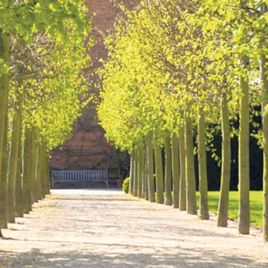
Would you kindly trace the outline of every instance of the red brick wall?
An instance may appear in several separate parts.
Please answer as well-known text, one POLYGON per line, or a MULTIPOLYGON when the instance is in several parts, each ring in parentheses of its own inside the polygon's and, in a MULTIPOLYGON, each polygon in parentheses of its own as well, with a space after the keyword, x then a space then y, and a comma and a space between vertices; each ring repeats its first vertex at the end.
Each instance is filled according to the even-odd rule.
MULTIPOLYGON (((76 124, 71 137, 68 141, 56 150, 51 153, 51 168, 56 169, 109 169, 110 174, 113 178, 117 176, 117 170, 118 154, 113 147, 107 143, 104 136, 104 132, 97 122, 96 111, 94 105, 90 104, 83 112, 83 114, 76 124)), ((95 74, 96 68, 101 67, 100 59, 106 58, 107 53, 104 47, 102 33, 106 34, 113 29, 113 27, 116 17, 122 12, 114 6, 109 0, 88 0, 89 12, 92 19, 93 27, 92 36, 95 41, 94 47, 91 49, 90 54, 92 58, 92 65, 89 69, 89 76, 94 81, 93 85, 99 83, 97 75, 95 74)), ((124 0, 120 1, 130 8, 134 7, 138 2, 138 0, 124 0)), ((94 87, 89 90, 96 92, 96 87, 94 87)), ((125 159, 125 156, 120 155, 120 158, 125 159)))

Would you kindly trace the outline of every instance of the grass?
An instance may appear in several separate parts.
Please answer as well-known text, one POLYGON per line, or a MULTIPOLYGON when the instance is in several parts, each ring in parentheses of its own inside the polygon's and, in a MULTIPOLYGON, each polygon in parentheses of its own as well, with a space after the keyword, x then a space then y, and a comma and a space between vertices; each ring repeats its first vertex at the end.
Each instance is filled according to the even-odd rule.
MULTIPOLYGON (((262 206, 263 200, 263 196, 261 191, 252 191, 250 192, 251 214, 251 225, 260 228, 262 227, 262 212, 263 204, 262 206)), ((237 192, 230 192, 229 207, 229 218, 233 220, 237 221, 238 217, 239 199, 239 193, 237 192)), ((209 196, 209 209, 210 213, 213 213, 217 214, 218 201, 219 197, 219 192, 210 191, 208 194, 209 196)), ((197 191, 197 199, 199 203, 199 194, 197 191)))

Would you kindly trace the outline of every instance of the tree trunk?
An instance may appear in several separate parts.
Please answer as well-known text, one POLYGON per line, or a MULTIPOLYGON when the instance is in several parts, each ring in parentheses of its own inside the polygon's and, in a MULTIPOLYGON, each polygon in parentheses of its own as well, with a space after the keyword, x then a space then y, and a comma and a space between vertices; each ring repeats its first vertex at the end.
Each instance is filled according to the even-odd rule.
POLYGON ((200 201, 200 205, 199 214, 201 219, 204 220, 208 220, 209 218, 208 203, 208 192, 207 171, 207 167, 206 150, 206 146, 205 125, 205 120, 203 111, 200 111, 200 113, 198 123, 198 148, 199 170, 199 183, 200 201))
POLYGON ((153 156, 152 136, 153 135, 148 135, 147 142, 147 158, 146 156, 147 164, 147 173, 148 189, 149 201, 151 202, 155 202, 154 178, 153 161, 154 161, 153 156))
MULTIPOLYGON (((6 204, 7 206, 6 197, 6 173, 5 167, 7 158, 7 131, 8 127, 7 123, 8 113, 8 74, 0 74, 0 229, 7 227, 6 210, 6 204)), ((3 33, 0 28, 0 58, 3 59, 5 63, 8 63, 9 57, 9 39, 7 35, 3 33)))
POLYGON ((133 184, 133 196, 137 197, 138 195, 138 156, 137 149, 135 149, 133 154, 134 162, 133 171, 134 169, 134 176, 133 174, 134 179, 133 184))
POLYGON ((41 189, 42 197, 43 199, 46 195, 47 193, 46 191, 47 183, 48 177, 47 179, 46 168, 46 148, 43 142, 41 145, 41 153, 40 157, 41 157, 40 163, 41 167, 41 173, 40 177, 41 189))
POLYGON ((46 194, 50 194, 50 172, 49 157, 46 150, 45 149, 46 154, 45 152, 45 174, 46 174, 45 179, 46 181, 45 180, 46 184, 46 194))
POLYGON ((22 166, 22 131, 21 129, 21 134, 19 150, 18 157, 17 173, 16 180, 16 189, 15 200, 16 198, 15 205, 15 216, 18 217, 22 217, 23 215, 23 199, 24 201, 23 194, 23 185, 22 166))
POLYGON ((162 156, 161 147, 157 144, 155 144, 154 147, 155 162, 156 180, 156 199, 157 203, 163 204, 164 203, 163 192, 163 169, 162 156))
POLYGON ((32 137, 32 143, 31 148, 32 146, 31 155, 31 160, 30 164, 31 166, 30 170, 31 174, 30 178, 31 182, 30 186, 31 196, 31 204, 32 204, 37 201, 37 176, 36 178, 37 172, 37 167, 38 151, 36 139, 36 132, 33 128, 32 137))
POLYGON ((196 213, 197 215, 196 198, 196 189, 195 172, 194 161, 193 144, 193 140, 192 123, 191 119, 187 117, 185 121, 185 138, 186 144, 185 148, 186 154, 186 196, 187 200, 186 205, 187 213, 195 215, 196 213))
POLYGON ((172 204, 171 188, 172 184, 172 177, 171 171, 172 173, 171 167, 172 169, 171 156, 171 142, 169 137, 166 137, 165 140, 165 205, 167 205, 171 206, 172 204))
MULTIPOLYGON (((239 233, 244 234, 249 234, 250 228, 250 201, 249 199, 250 191, 249 156, 249 81, 248 74, 243 74, 245 75, 241 75, 240 82, 241 91, 240 102, 240 121, 239 144, 239 212, 238 227, 239 233)), ((247 68, 249 61, 248 57, 244 57, 242 60, 243 65, 247 68)))
POLYGON ((263 202, 264 200, 263 209, 263 230, 264 240, 268 242, 268 84, 267 69, 267 65, 268 61, 264 53, 262 53, 261 56, 261 77, 263 88, 262 90, 263 92, 262 110, 263 114, 262 118, 263 132, 263 202))
MULTIPOLYGON (((6 135, 4 137, 4 143, 2 144, 6 144, 3 149, 4 151, 2 157, 2 168, 0 176, 2 179, 2 187, 1 191, 2 191, 1 201, 0 201, 2 205, 0 208, 0 215, 1 213, 3 217, 4 218, 0 219, 3 224, 4 224, 2 228, 7 228, 8 218, 8 157, 9 153, 8 140, 8 133, 6 133, 6 135)), ((6 117, 6 125, 8 125, 8 117, 6 117)))
POLYGON ((173 207, 175 208, 179 208, 179 204, 180 184, 180 171, 179 152, 179 140, 177 136, 175 135, 173 135, 172 140, 172 170, 173 188, 173 207))
POLYGON ((148 174, 147 157, 147 146, 145 142, 143 153, 143 195, 144 199, 148 201, 149 200, 148 185, 148 174))
POLYGON ((139 198, 143 198, 143 183, 144 167, 144 161, 143 152, 143 148, 139 148, 138 151, 138 196, 139 198))
POLYGON ((186 164, 185 141, 185 126, 182 126, 180 130, 179 137, 180 156, 180 196, 179 194, 180 199, 179 203, 181 212, 186 210, 186 168, 186 164))
POLYGON ((229 194, 230 182, 230 172, 231 156, 230 133, 229 111, 228 106, 226 95, 223 95, 221 102, 221 117, 222 139, 222 153, 221 176, 221 181, 220 194, 218 210, 218 214, 217 225, 221 227, 227 227, 228 217, 229 194))
POLYGON ((8 175, 9 173, 8 182, 8 187, 9 193, 8 198, 8 213, 8 221, 10 222, 14 222, 15 218, 16 187, 16 183, 18 175, 18 167, 19 155, 21 143, 21 135, 22 119, 22 115, 21 102, 19 99, 18 107, 16 107, 14 111, 13 122, 12 133, 11 146, 9 158, 9 170, 8 175))
POLYGON ((148 184, 147 175, 147 159, 146 138, 142 146, 142 197, 146 200, 148 201, 149 200, 148 191, 148 187, 147 182, 148 184))
POLYGON ((134 176, 134 161, 133 152, 131 152, 130 155, 130 166, 129 181, 129 194, 133 194, 133 190, 134 176))
POLYGON ((42 168, 43 163, 42 158, 42 147, 40 143, 38 143, 37 146, 37 158, 36 169, 36 201, 42 199, 42 186, 41 184, 42 168))
POLYGON ((31 189, 33 182, 33 160, 33 142, 34 137, 32 129, 26 129, 25 132, 24 148, 23 159, 23 171, 24 193, 24 199, 25 197, 24 204, 24 213, 28 213, 31 209, 33 202, 32 187, 31 189))

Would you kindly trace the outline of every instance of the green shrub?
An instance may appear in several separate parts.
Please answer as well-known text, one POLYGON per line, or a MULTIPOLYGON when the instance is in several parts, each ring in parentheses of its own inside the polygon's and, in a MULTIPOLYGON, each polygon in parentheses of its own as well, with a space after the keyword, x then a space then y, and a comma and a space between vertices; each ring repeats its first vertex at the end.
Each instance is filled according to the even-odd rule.
POLYGON ((128 177, 124 179, 122 186, 122 190, 126 193, 130 192, 129 191, 129 177, 128 177))

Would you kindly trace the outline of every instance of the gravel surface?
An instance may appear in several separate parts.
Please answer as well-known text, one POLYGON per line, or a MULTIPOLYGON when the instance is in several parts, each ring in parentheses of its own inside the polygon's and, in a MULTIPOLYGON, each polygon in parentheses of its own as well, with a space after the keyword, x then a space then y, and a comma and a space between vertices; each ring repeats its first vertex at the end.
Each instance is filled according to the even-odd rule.
POLYGON ((191 216, 167 206, 141 201, 117 191, 85 190, 54 190, 50 196, 34 205, 33 211, 23 218, 17 218, 15 224, 10 224, 8 229, 3 230, 4 239, 0 240, 0 267, 107 267, 118 267, 122 268, 137 267, 214 267, 268 267, 268 244, 263 242, 261 234, 256 230, 252 230, 252 236, 242 236, 237 234, 236 224, 230 222, 229 228, 216 228, 215 217, 208 221, 201 221, 195 216, 191 216))

